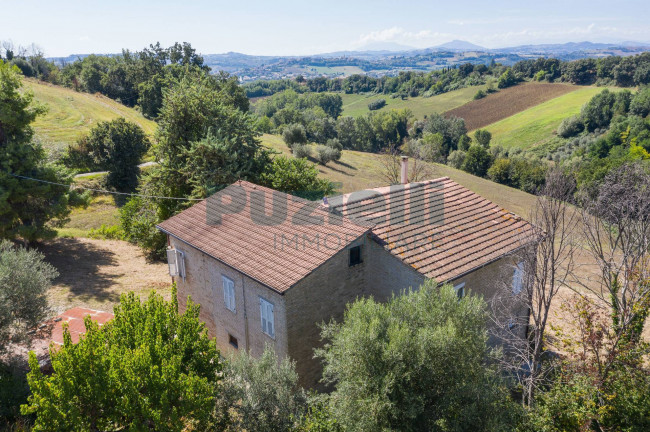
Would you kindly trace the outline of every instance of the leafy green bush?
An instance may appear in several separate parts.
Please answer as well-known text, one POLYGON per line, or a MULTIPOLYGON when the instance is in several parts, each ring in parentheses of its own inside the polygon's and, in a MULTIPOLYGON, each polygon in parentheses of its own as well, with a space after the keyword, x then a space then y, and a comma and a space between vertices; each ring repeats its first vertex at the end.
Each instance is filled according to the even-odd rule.
POLYGON ((282 133, 283 140, 290 149, 296 144, 305 144, 307 141, 307 136, 305 128, 302 124, 293 123, 295 124, 290 124, 285 127, 282 133))
POLYGON ((122 192, 130 192, 136 188, 139 170, 138 165, 150 146, 149 140, 145 133, 139 125, 127 121, 120 117, 110 121, 98 123, 90 132, 87 138, 80 140, 77 145, 82 145, 80 151, 88 150, 88 155, 93 161, 93 168, 109 170, 106 181, 108 186, 122 192))
POLYGON ((0 353, 10 340, 18 340, 27 338, 28 331, 36 327, 45 317, 49 310, 47 292, 58 273, 54 267, 45 261, 43 255, 35 250, 13 245, 10 241, 2 240, 0 244, 0 353))
POLYGON ((109 225, 103 224, 97 229, 91 229, 88 234, 90 238, 100 239, 117 240, 125 240, 125 233, 120 225, 109 225))
POLYGON ((490 132, 486 130, 480 129, 479 129, 475 131, 475 138, 478 144, 479 144, 485 148, 489 148, 492 136, 490 132))
POLYGON ((311 156, 312 152, 312 146, 308 144, 294 144, 291 149, 292 153, 295 158, 308 158, 311 156))
POLYGON ((231 357, 225 364, 220 395, 217 401, 217 411, 229 419, 226 430, 234 432, 243 431, 276 432, 293 431, 307 409, 307 394, 298 384, 298 376, 295 370, 295 365, 287 358, 280 360, 271 347, 267 346, 260 358, 256 359, 244 352, 231 357))
POLYGON ((581 117, 586 129, 591 132, 598 128, 608 127, 614 114, 614 110, 613 108, 616 101, 616 97, 615 94, 606 89, 596 95, 588 102, 583 107, 581 113, 581 117))
POLYGON ((341 156, 341 150, 325 145, 317 145, 315 150, 316 152, 316 158, 320 164, 325 165, 331 161, 339 160, 341 156))
POLYGON ((466 156, 466 152, 462 150, 453 150, 449 155, 447 159, 447 164, 457 169, 461 169, 464 163, 466 156))
POLYGON ((120 210, 120 227, 124 234, 124 239, 137 245, 141 248, 149 258, 164 259, 167 242, 166 236, 154 226, 162 220, 158 214, 159 208, 156 202, 151 199, 139 197, 131 197, 120 210))
POLYGON ((332 183, 324 179, 317 178, 319 173, 315 165, 304 159, 289 158, 284 156, 278 156, 273 159, 272 163, 268 165, 260 180, 262 185, 284 192, 308 199, 314 200, 333 193, 334 189, 332 183))
POLYGON ((503 74, 499 77, 497 85, 499 89, 510 87, 518 83, 520 80, 514 73, 511 68, 507 68, 503 74))
POLYGON ((143 302, 132 293, 121 295, 120 304, 114 307, 115 318, 101 327, 87 316, 85 322, 86 334, 77 344, 73 344, 68 329, 64 327, 64 346, 50 350, 53 374, 48 376, 42 373, 35 354, 30 352, 28 380, 32 394, 22 409, 23 415, 32 414, 36 417, 34 430, 156 430, 160 431, 205 430, 212 424, 222 365, 214 339, 209 338, 205 325, 199 318, 199 306, 189 301, 185 312, 179 315, 175 286, 172 290, 172 300, 168 302, 154 292, 143 302))
POLYGON ((319 395, 311 399, 307 413, 301 420, 300 424, 295 431, 299 432, 343 432, 343 427, 335 418, 327 402, 327 398, 319 395))
POLYGON ((584 124, 582 120, 579 115, 575 115, 564 119, 559 126, 557 130, 558 135, 564 138, 572 137, 582 132, 584 128, 584 124))
POLYGON ((507 158, 497 158, 487 172, 488 178, 492 179, 491 180, 501 184, 512 186, 511 177, 511 160, 507 158))
POLYGON ((467 152, 462 168, 465 171, 471 174, 482 177, 486 175, 489 168, 492 162, 492 158, 486 148, 480 145, 476 144, 471 146, 467 152))
POLYGON ((369 103, 368 106, 369 110, 373 111, 374 110, 378 110, 382 108, 386 105, 386 100, 384 99, 378 99, 369 103))
POLYGON ((650 86, 645 86, 639 90, 637 94, 635 94, 630 103, 630 113, 641 117, 646 117, 650 112, 650 86))
POLYGON ((487 96, 487 94, 484 90, 480 89, 474 94, 473 99, 476 100, 481 99, 487 96))

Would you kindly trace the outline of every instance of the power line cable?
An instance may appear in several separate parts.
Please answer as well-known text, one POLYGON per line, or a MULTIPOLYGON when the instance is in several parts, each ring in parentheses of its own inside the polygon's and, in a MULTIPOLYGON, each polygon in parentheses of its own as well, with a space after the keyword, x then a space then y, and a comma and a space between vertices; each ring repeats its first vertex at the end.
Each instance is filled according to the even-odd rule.
POLYGON ((133 193, 129 193, 90 188, 65 184, 24 176, 19 175, 11 173, 5 173, 17 178, 25 179, 39 182, 59 186, 66 187, 70 189, 78 189, 91 191, 101 193, 119 195, 129 196, 133 196, 145 198, 162 199, 176 200, 193 201, 203 201, 203 199, 197 198, 170 197, 139 194, 133 193))

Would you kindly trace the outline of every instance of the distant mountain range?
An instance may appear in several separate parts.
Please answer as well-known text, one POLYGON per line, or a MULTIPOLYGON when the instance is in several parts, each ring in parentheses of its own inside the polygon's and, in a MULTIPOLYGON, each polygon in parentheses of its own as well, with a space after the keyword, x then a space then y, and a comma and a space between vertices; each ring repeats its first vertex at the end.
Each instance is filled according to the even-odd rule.
MULTIPOLYGON (((403 70, 411 70, 424 71, 453 66, 464 63, 488 63, 494 60, 503 64, 512 64, 521 60, 542 57, 553 57, 565 60, 572 60, 588 57, 601 57, 611 55, 632 55, 650 50, 650 43, 645 42, 627 41, 619 43, 572 42, 561 44, 545 44, 527 45, 490 49, 462 40, 454 40, 443 44, 423 49, 416 48, 391 42, 374 42, 366 44, 354 51, 341 51, 303 56, 260 56, 231 52, 220 54, 203 54, 205 62, 215 72, 221 70, 237 75, 243 81, 252 81, 262 79, 292 78, 297 76, 310 77, 320 76, 341 77, 356 73, 363 73, 374 76, 394 75, 403 70)), ((51 59, 57 62, 68 63, 87 56, 89 54, 81 54, 51 59)), ((104 54, 110 57, 117 54, 104 54)))

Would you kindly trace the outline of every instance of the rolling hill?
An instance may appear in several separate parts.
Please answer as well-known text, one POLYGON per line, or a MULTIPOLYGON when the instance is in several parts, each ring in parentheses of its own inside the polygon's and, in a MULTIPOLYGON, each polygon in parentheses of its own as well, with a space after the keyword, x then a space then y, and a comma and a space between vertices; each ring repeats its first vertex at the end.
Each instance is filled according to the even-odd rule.
POLYGON ((567 93, 575 91, 580 88, 574 85, 530 82, 521 84, 498 91, 481 99, 475 100, 448 111, 444 114, 464 118, 467 129, 471 131, 483 127, 549 100, 567 93))
MULTIPOLYGON (((380 160, 383 156, 377 154, 354 151, 344 150, 339 161, 317 166, 321 176, 337 184, 337 193, 346 193, 386 185, 387 181, 382 176, 382 166, 380 160)), ((494 202, 504 208, 527 218, 536 198, 531 194, 472 175, 445 165, 429 163, 418 161, 418 164, 425 164, 427 168, 427 178, 434 178, 446 176, 467 188, 494 202)), ((265 134, 262 138, 263 144, 283 154, 290 155, 289 149, 279 136, 265 134)))
POLYGON ((100 95, 77 92, 71 89, 44 83, 30 79, 24 79, 24 88, 33 92, 35 100, 47 106, 48 112, 44 115, 37 118, 33 125, 38 138, 49 152, 65 149, 68 144, 74 142, 77 138, 91 129, 96 122, 111 120, 118 117, 122 117, 141 126, 146 133, 152 135, 156 129, 156 123, 145 118, 136 110, 125 106, 109 98, 100 95))
POLYGON ((500 145, 506 148, 540 149, 556 137, 555 131, 563 119, 579 113, 582 106, 595 95, 601 92, 605 88, 597 87, 578 87, 576 90, 549 100, 483 127, 492 133, 492 140, 491 145, 500 145))
POLYGON ((411 110, 416 118, 421 119, 426 115, 436 112, 441 113, 448 111, 472 101, 473 97, 479 89, 485 89, 487 86, 473 86, 456 90, 427 98, 423 97, 414 97, 403 100, 398 98, 392 98, 387 95, 380 95, 374 94, 370 95, 360 94, 341 94, 343 101, 343 116, 359 117, 370 112, 368 108, 368 103, 378 99, 386 99, 386 105, 380 110, 400 109, 407 108, 411 110))

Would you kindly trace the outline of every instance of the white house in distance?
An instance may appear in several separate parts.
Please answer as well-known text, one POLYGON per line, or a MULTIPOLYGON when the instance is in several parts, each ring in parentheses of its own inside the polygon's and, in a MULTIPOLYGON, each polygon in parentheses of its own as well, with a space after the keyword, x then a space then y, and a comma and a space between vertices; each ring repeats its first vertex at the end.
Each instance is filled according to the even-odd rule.
MULTIPOLYGON (((342 319, 346 304, 366 295, 382 301, 411 287, 416 288, 428 278, 453 284, 461 297, 470 291, 489 298, 497 291, 497 280, 511 279, 513 297, 521 291, 521 277, 514 254, 522 245, 521 239, 534 228, 524 220, 447 178, 443 177, 418 183, 410 183, 349 194, 315 203, 241 180, 158 225, 168 238, 170 271, 178 287, 179 306, 182 311, 188 296, 201 305, 201 317, 223 353, 244 350, 254 356, 260 356, 266 344, 271 344, 280 357, 288 356, 295 361, 301 384, 309 387, 317 384, 321 374, 321 367, 312 350, 321 344, 318 323, 342 319)), ((526 316, 528 311, 512 310, 518 316, 526 316)), ((526 328, 522 326, 520 335, 525 336, 526 328)))

